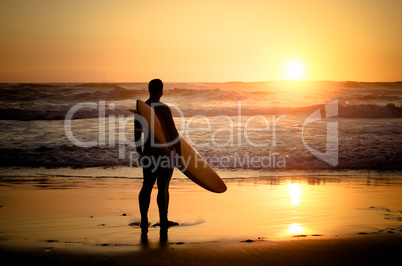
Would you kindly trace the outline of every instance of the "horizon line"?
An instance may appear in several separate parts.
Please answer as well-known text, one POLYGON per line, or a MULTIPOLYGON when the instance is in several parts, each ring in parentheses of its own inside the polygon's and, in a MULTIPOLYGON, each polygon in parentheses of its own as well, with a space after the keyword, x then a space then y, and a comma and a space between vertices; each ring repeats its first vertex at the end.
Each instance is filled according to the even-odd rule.
MULTIPOLYGON (((291 83, 304 82, 349 82, 372 83, 397 83, 402 82, 402 80, 386 81, 370 81, 348 80, 326 80, 276 80, 254 81, 163 81, 163 83, 254 83, 277 82, 287 82, 291 83)), ((4 82, 0 81, 0 84, 47 84, 51 83, 56 84, 71 83, 94 84, 108 84, 108 83, 112 84, 133 83, 149 83, 149 81, 44 81, 22 82, 4 82)))

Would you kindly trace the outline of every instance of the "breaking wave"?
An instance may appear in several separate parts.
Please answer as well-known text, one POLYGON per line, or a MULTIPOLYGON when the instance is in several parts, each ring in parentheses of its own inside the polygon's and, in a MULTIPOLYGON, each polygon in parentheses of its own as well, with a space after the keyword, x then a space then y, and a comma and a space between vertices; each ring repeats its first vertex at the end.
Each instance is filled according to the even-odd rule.
MULTIPOLYGON (((301 114, 309 114, 319 108, 323 109, 325 104, 335 99, 339 99, 339 117, 348 118, 402 118, 402 100, 400 93, 402 86, 402 82, 380 83, 346 82, 312 82, 304 84, 303 90, 316 90, 308 94, 303 94, 302 98, 294 94, 296 90, 288 84, 282 86, 272 82, 251 83, 233 82, 231 83, 175 83, 164 85, 169 88, 164 93, 164 102, 174 104, 181 107, 185 116, 204 115, 208 116, 221 115, 237 115, 237 103, 241 101, 244 115, 301 114), (284 87, 286 91, 281 91, 284 87)), ((69 84, 0 84, 0 120, 59 120, 64 119, 68 111, 77 104, 87 102, 98 103, 102 101, 115 104, 115 108, 111 110, 106 108, 106 115, 131 115, 129 108, 135 108, 135 99, 146 99, 148 96, 147 83, 134 83, 126 84, 104 83, 69 84)), ((79 109, 74 115, 73 119, 99 118, 99 112, 95 109, 79 109)))
MULTIPOLYGON (((36 106, 32 109, 12 108, 0 108, 0 120, 19 120, 23 121, 36 120, 64 120, 72 106, 61 105, 56 107, 54 105, 52 110, 46 106, 36 106)), ((338 117, 345 118, 402 118, 402 106, 396 106, 393 102, 383 106, 372 104, 359 104, 355 105, 347 104, 339 104, 338 117)), ((318 109, 324 109, 324 105, 314 105, 310 106, 300 107, 295 108, 287 107, 258 107, 242 106, 242 115, 269 115, 292 114, 308 115, 318 109)), ((206 116, 225 115, 234 116, 238 114, 238 108, 228 106, 223 111, 221 107, 204 109, 184 108, 182 110, 185 116, 206 115, 206 116)), ((86 119, 99 117, 99 110, 96 108, 81 108, 76 111, 71 119, 86 119)), ((126 116, 132 115, 128 107, 117 106, 112 110, 105 108, 105 116, 113 115, 117 116, 121 115, 126 116)), ((175 116, 180 115, 173 110, 175 116)))
MULTIPOLYGON (((339 156, 339 164, 334 167, 320 160, 307 151, 296 152, 290 152, 286 154, 276 154, 267 156, 267 154, 254 154, 251 152, 240 153, 235 156, 228 156, 229 154, 214 151, 212 156, 208 156, 208 152, 201 152, 205 159, 216 169, 282 169, 362 169, 385 170, 402 170, 402 149, 396 148, 386 153, 374 153, 362 155, 350 151, 339 156), (219 165, 219 158, 224 158, 224 163, 219 165), (261 164, 256 164, 257 160, 263 158, 261 164)), ((126 149, 124 159, 119 159, 119 153, 117 148, 103 147, 92 147, 88 148, 66 145, 52 146, 54 147, 42 146, 35 148, 0 148, 0 166, 54 167, 88 167, 111 166, 130 166, 137 167, 136 157, 133 149, 126 149)))
MULTIPOLYGON (((281 92, 278 84, 271 82, 251 83, 234 82, 230 83, 177 83, 165 84, 164 102, 179 106, 185 117, 192 117, 196 115, 214 116, 221 115, 234 116, 238 115, 238 101, 241 101, 242 116, 292 114, 304 119, 318 109, 324 112, 326 103, 339 99, 338 114, 340 130, 339 164, 334 167, 322 161, 303 148, 297 149, 290 141, 293 135, 299 134, 297 125, 290 120, 283 135, 285 140, 279 155, 286 160, 286 169, 357 169, 402 170, 402 148, 400 148, 400 119, 394 120, 389 118, 402 118, 402 82, 378 83, 350 82, 315 82, 303 84, 307 89, 311 86, 317 89, 298 98, 297 89, 291 88, 281 92), (372 118, 372 124, 360 121, 360 127, 354 120, 348 118, 372 118), (361 127, 362 123, 368 126, 361 127), (341 127, 345 122, 347 126, 341 127)), ((75 84, 65 84, 0 84, 0 117, 2 128, 2 136, 0 148, 0 166, 57 167, 86 167, 130 165, 130 152, 135 150, 126 146, 124 159, 119 159, 119 147, 80 147, 68 142, 61 122, 55 120, 64 120, 70 109, 80 103, 96 103, 98 108, 78 108, 71 119, 81 119, 74 122, 80 137, 93 137, 97 130, 89 126, 97 122, 88 119, 99 118, 99 108, 101 101, 105 106, 105 116, 131 116, 130 108, 135 108, 135 100, 148 98, 147 83, 118 84, 112 83, 97 83, 75 84), (35 120, 47 120, 45 123, 35 120), (56 126, 59 131, 55 132, 56 126)), ((234 156, 229 154, 229 149, 210 148, 198 151, 206 158, 230 156, 226 168, 255 168, 255 165, 241 165, 234 156)), ((241 147, 238 151, 243 161, 248 151, 251 156, 260 158, 266 155, 264 151, 241 147)), ((173 114, 178 116, 177 110, 172 108, 173 114)), ((320 140, 317 136, 312 134, 313 140, 320 140)), ((226 142, 225 138, 221 136, 221 142, 226 142)), ((207 159, 212 164, 213 160, 207 159)), ((215 135, 218 139, 220 134, 215 135)))

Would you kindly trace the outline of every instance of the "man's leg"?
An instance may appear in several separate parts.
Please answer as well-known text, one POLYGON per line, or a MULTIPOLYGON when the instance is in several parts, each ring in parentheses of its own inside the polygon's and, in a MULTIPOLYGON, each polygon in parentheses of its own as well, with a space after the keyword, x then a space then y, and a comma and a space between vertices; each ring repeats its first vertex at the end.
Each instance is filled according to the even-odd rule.
POLYGON ((169 202, 169 185, 173 172, 173 168, 163 168, 165 169, 160 169, 159 168, 157 181, 158 189, 157 201, 159 210, 161 227, 163 225, 167 225, 168 218, 167 217, 169 202))
POLYGON ((146 237, 147 231, 148 233, 148 212, 149 208, 152 189, 156 180, 156 176, 155 173, 152 173, 151 168, 143 168, 143 185, 139 194, 139 204, 141 216, 141 221, 142 237, 146 237))
POLYGON ((167 230, 169 226, 168 221, 168 217, 169 195, 169 185, 173 172, 173 168, 165 168, 161 169, 158 169, 158 177, 157 181, 158 189, 157 201, 159 210, 160 222, 160 227, 161 229, 160 234, 161 240, 166 240, 167 238, 167 230))

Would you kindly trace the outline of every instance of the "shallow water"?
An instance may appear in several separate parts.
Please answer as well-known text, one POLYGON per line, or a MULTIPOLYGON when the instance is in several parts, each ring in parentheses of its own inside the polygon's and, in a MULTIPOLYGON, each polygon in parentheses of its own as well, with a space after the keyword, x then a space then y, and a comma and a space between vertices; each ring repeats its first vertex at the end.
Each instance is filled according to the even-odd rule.
MULTIPOLYGON (((359 234, 402 234, 402 175, 397 172, 366 172, 331 174, 304 175, 300 172, 287 175, 262 176, 259 172, 252 177, 242 178, 241 176, 224 179, 228 187, 227 193, 219 194, 208 192, 186 178, 176 178, 172 180, 170 188, 170 199, 169 218, 182 224, 169 230, 169 241, 182 242, 273 239, 335 237, 359 234)), ((54 245, 58 246, 111 244, 116 245, 138 245, 141 228, 129 224, 140 222, 137 196, 141 186, 141 179, 133 178, 110 178, 106 170, 101 178, 88 175, 82 170, 80 177, 41 175, 26 177, 14 175, 13 177, 2 176, 0 180, 0 236, 2 245, 54 245)), ((149 218, 153 225, 158 222, 158 213, 155 187, 149 212, 149 218)), ((152 242, 158 241, 159 227, 150 227, 149 237, 152 242)), ((75 175, 81 171, 76 169, 75 175)))

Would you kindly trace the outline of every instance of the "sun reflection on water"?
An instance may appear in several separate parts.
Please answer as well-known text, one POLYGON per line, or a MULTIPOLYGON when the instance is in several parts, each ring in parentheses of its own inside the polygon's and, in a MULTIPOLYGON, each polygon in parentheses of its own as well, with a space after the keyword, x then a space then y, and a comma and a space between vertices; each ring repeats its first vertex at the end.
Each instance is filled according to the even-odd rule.
MULTIPOLYGON (((298 206, 301 201, 301 199, 300 199, 302 194, 301 187, 299 183, 291 183, 289 180, 288 187, 288 188, 290 200, 291 205, 296 206, 298 206)), ((293 223, 289 225, 289 227, 287 233, 291 235, 295 235, 303 233, 305 229, 303 228, 301 223, 293 223)))
POLYGON ((298 223, 294 223, 289 225, 288 233, 292 235, 296 234, 300 234, 304 231, 304 227, 303 229, 302 224, 298 223))
POLYGON ((302 193, 301 191, 300 184, 298 183, 293 183, 293 185, 290 181, 288 187, 290 199, 292 205, 297 205, 301 202, 300 198, 302 193))

